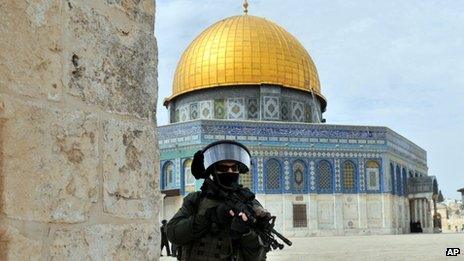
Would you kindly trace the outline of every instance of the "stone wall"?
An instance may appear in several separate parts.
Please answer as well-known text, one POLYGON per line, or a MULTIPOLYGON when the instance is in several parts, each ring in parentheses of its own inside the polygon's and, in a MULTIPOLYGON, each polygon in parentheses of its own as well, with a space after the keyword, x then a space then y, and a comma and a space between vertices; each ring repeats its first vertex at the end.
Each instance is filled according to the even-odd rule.
POLYGON ((464 206, 458 201, 452 201, 446 200, 448 201, 442 202, 437 204, 437 213, 439 213, 441 217, 441 224, 442 232, 447 233, 456 233, 456 227, 458 228, 458 232, 463 233, 464 231, 464 206))
POLYGON ((157 96, 157 49, 154 34, 154 0, 99 0, 95 1, 73 0, 2 0, 0 6, 0 260, 103 260, 156 259, 159 255, 159 228, 158 149, 155 125, 156 121, 155 107, 157 96))
POLYGON ((406 198, 387 194, 287 194, 278 195, 257 194, 257 198, 265 208, 277 217, 276 222, 276 229, 289 237, 330 236, 389 234, 398 234, 409 233, 409 213, 402 210, 409 208, 406 198), (302 227, 294 227, 293 220, 294 216, 293 209, 293 204, 303 204, 306 208, 307 225, 302 227))

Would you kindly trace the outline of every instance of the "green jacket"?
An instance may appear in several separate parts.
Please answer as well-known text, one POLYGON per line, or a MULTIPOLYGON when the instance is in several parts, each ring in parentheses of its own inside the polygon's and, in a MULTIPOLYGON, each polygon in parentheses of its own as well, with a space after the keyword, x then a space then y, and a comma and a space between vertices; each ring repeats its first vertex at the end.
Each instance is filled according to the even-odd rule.
MULTIPOLYGON (((202 192, 194 192, 189 194, 185 197, 181 208, 168 223, 167 230, 168 239, 173 243, 181 246, 181 260, 194 261, 232 260, 233 252, 228 227, 220 229, 216 226, 212 225, 205 215, 205 211, 210 208, 218 205, 220 201, 200 196, 202 192)), ((266 256, 258 235, 251 228, 250 232, 242 236, 238 249, 237 260, 244 261, 258 261, 265 260, 266 256)))

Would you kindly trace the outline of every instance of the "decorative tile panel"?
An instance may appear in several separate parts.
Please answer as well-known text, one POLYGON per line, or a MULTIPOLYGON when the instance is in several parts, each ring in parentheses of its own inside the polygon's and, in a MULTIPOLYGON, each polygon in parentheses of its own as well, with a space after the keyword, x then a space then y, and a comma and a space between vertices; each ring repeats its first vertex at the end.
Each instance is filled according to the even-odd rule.
POLYGON ((262 104, 263 110, 262 109, 263 115, 262 119, 273 120, 277 120, 280 118, 279 97, 269 96, 265 96, 264 95, 262 104))
MULTIPOLYGON (((306 172, 305 166, 302 161, 299 159, 293 162, 291 180, 292 178, 293 186, 293 191, 297 193, 300 192, 300 193, 304 190, 306 189, 305 183, 307 183, 306 172)), ((302 156, 298 156, 299 158, 302 156)))
POLYGON ((180 120, 181 122, 189 120, 189 107, 188 105, 184 105, 180 107, 180 120))
POLYGON ((311 106, 307 104, 305 104, 304 107, 304 114, 305 112, 304 121, 307 122, 313 122, 312 117, 311 111, 311 106))
POLYGON ((212 119, 213 117, 213 101, 209 100, 210 101, 200 101, 199 104, 200 109, 199 110, 201 119, 212 119))
POLYGON ((198 119, 199 117, 198 107, 198 103, 194 102, 196 103, 191 103, 189 104, 190 108, 190 119, 193 120, 198 119))
POLYGON ((174 161, 175 167, 174 178, 175 176, 175 182, 176 186, 180 187, 180 169, 181 171, 180 164, 180 160, 181 160, 180 158, 176 158, 174 161))
POLYGON ((341 183, 340 166, 340 161, 339 159, 335 159, 334 163, 335 167, 335 192, 341 192, 341 183))
POLYGON ((180 111, 177 107, 175 110, 174 117, 174 122, 179 122, 180 120, 180 111))
POLYGON ((364 159, 361 158, 359 161, 359 180, 360 192, 364 192, 366 187, 365 182, 365 174, 364 159))
MULTIPOLYGON (((356 126, 342 126, 338 128, 333 125, 306 125, 286 123, 253 122, 241 122, 238 124, 235 122, 223 122, 219 123, 214 121, 202 122, 202 130, 212 133, 219 132, 226 132, 229 134, 236 134, 237 131, 245 135, 256 135, 257 132, 270 137, 275 136, 284 136, 320 138, 335 138, 344 139, 349 138, 353 140, 357 143, 357 139, 364 139, 368 138, 373 139, 385 139, 386 135, 385 131, 377 130, 369 130, 356 126)), ((368 127, 374 129, 383 129, 380 127, 368 127)))
POLYGON ((258 157, 257 160, 257 165, 258 183, 258 189, 259 191, 263 191, 264 180, 263 171, 263 159, 262 157, 258 157))
POLYGON ((284 187, 287 192, 290 190, 290 176, 289 169, 290 171, 289 161, 290 160, 286 159, 284 161, 284 187))
POLYGON ((254 99, 256 98, 252 99, 248 99, 247 109, 248 115, 248 119, 258 119, 259 117, 259 108, 258 99, 254 99))
MULTIPOLYGON (((202 139, 207 135, 220 135, 227 136, 244 137, 244 141, 265 148, 269 146, 284 146, 284 142, 290 144, 292 153, 305 152, 308 157, 357 158, 355 157, 376 158, 387 149, 393 154, 406 159, 411 164, 417 165, 421 169, 426 168, 425 151, 406 139, 399 136, 388 128, 371 126, 354 126, 321 124, 300 124, 269 122, 248 122, 204 120, 200 121, 186 122, 174 125, 160 126, 159 131, 159 140, 160 148, 164 150, 174 150, 174 146, 189 142, 185 139, 197 133, 202 133, 202 139), (179 137, 185 137, 184 141, 178 141, 179 137)), ((184 120, 188 120, 189 107, 179 106, 179 118, 183 116, 184 120)), ((283 151, 277 150, 277 155, 283 155, 283 151)), ((381 183, 385 182, 385 176, 383 175, 381 183)), ((366 175, 364 184, 367 189, 366 175)), ((366 174, 366 168, 363 173, 366 174)))
POLYGON ((304 109, 303 104, 302 102, 292 101, 292 121, 297 122, 303 122, 304 120, 304 109))
POLYGON ((309 165, 310 175, 310 189, 313 193, 316 189, 316 178, 315 167, 315 163, 314 161, 310 161, 309 165))
POLYGON ((282 101, 281 104, 281 119, 284 121, 289 121, 290 119, 290 112, 289 103, 286 101, 282 101))
POLYGON ((244 98, 229 98, 231 99, 227 99, 227 106, 228 110, 227 111, 228 119, 245 119, 245 113, 244 98))
POLYGON ((226 114, 225 105, 225 100, 223 99, 217 99, 215 100, 214 101, 214 118, 217 119, 225 119, 226 114))

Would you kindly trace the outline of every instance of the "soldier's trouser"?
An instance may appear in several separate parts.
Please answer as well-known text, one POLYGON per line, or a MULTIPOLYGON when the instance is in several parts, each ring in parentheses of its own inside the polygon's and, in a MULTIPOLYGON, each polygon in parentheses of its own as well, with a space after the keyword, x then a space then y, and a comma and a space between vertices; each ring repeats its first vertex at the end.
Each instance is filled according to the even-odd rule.
POLYGON ((168 256, 170 256, 171 255, 170 250, 169 243, 166 239, 164 242, 164 239, 161 243, 161 249, 160 254, 162 254, 163 247, 166 247, 166 251, 168 256))
POLYGON ((177 256, 177 247, 173 242, 171 245, 172 256, 177 256))

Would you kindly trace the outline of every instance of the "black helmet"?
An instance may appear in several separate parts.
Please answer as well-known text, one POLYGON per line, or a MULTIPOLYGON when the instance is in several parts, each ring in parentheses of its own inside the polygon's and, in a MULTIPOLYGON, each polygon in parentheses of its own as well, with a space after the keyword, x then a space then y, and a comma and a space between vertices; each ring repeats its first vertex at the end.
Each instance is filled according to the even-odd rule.
POLYGON ((235 141, 226 140, 222 140, 211 143, 201 150, 197 151, 194 156, 191 167, 192 173, 196 179, 202 179, 206 178, 210 175, 215 164, 219 162, 229 160, 234 161, 238 163, 239 173, 245 173, 249 171, 251 167, 251 156, 249 150, 244 145, 240 143, 235 141))

